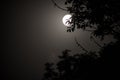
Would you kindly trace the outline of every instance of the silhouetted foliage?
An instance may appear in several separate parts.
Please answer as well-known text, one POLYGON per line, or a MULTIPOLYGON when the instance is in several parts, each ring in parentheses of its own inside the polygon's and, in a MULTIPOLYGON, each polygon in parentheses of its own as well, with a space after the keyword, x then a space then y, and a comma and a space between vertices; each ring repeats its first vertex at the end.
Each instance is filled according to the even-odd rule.
POLYGON ((82 50, 86 52, 83 53, 83 52, 79 54, 70 55, 71 50, 65 50, 63 51, 61 56, 59 56, 60 61, 57 64, 53 65, 53 63, 47 63, 46 66, 46 72, 43 79, 46 80, 89 80, 87 79, 94 80, 112 79, 117 80, 115 79, 119 78, 119 65, 120 41, 120 4, 119 0, 66 0, 65 3, 65 5, 70 5, 67 7, 67 11, 71 14, 72 14, 72 21, 69 23, 73 26, 69 27, 68 26, 68 31, 70 31, 70 32, 80 28, 84 30, 91 31, 92 34, 91 39, 95 40, 94 39, 92 36, 97 37, 101 37, 99 38, 104 39, 104 36, 107 35, 113 35, 113 36, 116 40, 116 42, 112 42, 106 45, 102 46, 95 42, 99 47, 101 47, 100 51, 97 53, 100 55, 96 55, 96 52, 88 51, 77 42, 77 40, 75 40, 79 48, 80 46, 82 50))
MULTIPOLYGON (((66 49, 64 52, 63 50, 63 55, 61 56, 59 56, 60 61, 55 65, 53 67, 48 65, 50 65, 52 64, 46 65, 46 68, 50 68, 50 70, 45 73, 43 80, 86 80, 90 79, 94 80, 111 79, 115 79, 117 78, 115 72, 116 71, 117 71, 116 65, 113 65, 113 61, 117 62, 113 59, 115 58, 111 58, 112 56, 108 54, 101 54, 102 57, 97 56, 94 52, 85 53, 81 54, 76 54, 72 56, 70 56, 68 51, 66 49)), ((106 50, 100 51, 103 53, 108 49, 104 49, 106 50)))
POLYGON ((72 13, 72 20, 71 22, 72 26, 67 28, 70 29, 67 31, 73 31, 77 28, 78 29, 80 28, 85 30, 89 29, 91 29, 87 31, 90 31, 94 34, 92 35, 98 36, 102 38, 106 35, 113 34, 111 35, 116 35, 117 32, 117 34, 119 33, 120 35, 120 27, 119 29, 120 23, 120 4, 119 0, 66 0, 65 5, 68 5, 67 9, 67 10, 71 15, 72 13), (70 7, 69 5, 70 3, 71 5, 70 7))
POLYGON ((47 80, 55 80, 53 79, 58 80, 74 80, 72 79, 76 80, 81 78, 81 79, 85 77, 86 78, 91 74, 88 72, 91 72, 93 68, 94 70, 96 66, 95 64, 99 65, 97 58, 97 57, 98 56, 91 52, 88 56, 88 54, 76 54, 72 56, 69 55, 69 50, 65 50, 64 52, 63 50, 63 55, 58 57, 60 58, 60 61, 53 67, 57 70, 54 70, 50 63, 47 63, 46 67, 47 71, 44 76, 44 79, 47 80))
POLYGON ((117 79, 119 76, 119 56, 116 55, 120 52, 119 50, 120 48, 119 46, 118 48, 118 44, 114 45, 112 44, 110 44, 106 46, 99 52, 100 54, 100 56, 96 55, 95 52, 91 52, 85 53, 80 54, 70 55, 69 50, 67 50, 63 51, 61 56, 59 56, 60 61, 57 64, 53 65, 53 63, 47 63, 46 68, 46 74, 45 72, 43 80, 86 80, 90 79, 94 80, 111 79, 117 79), (113 53, 114 51, 114 55, 113 53), (116 52, 117 51, 119 52, 116 52))

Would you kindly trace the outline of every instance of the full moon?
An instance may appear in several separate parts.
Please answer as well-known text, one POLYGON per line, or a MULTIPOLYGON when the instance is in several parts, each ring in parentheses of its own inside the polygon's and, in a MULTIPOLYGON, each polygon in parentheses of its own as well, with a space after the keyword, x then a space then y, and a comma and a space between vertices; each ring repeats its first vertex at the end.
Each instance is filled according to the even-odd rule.
POLYGON ((72 21, 71 20, 72 15, 71 14, 67 14, 63 17, 62 21, 65 26, 70 26, 72 25, 68 23, 72 21))

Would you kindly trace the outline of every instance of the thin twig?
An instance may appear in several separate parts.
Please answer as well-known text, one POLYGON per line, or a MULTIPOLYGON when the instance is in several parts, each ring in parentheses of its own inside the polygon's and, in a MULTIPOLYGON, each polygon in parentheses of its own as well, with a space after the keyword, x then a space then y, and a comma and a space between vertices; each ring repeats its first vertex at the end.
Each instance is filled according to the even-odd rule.
POLYGON ((94 42, 95 44, 101 48, 103 47, 92 37, 94 36, 91 36, 91 38, 94 42))
POLYGON ((53 0, 51 0, 54 5, 58 8, 62 10, 67 11, 67 9, 62 8, 53 0))
POLYGON ((79 43, 78 42, 75 36, 75 41, 79 48, 80 47, 83 51, 88 52, 83 46, 79 43))

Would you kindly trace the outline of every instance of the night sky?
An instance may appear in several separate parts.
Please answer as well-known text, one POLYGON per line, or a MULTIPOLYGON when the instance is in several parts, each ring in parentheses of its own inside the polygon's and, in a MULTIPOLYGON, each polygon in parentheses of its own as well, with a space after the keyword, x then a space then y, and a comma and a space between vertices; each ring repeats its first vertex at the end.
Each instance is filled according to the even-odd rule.
MULTIPOLYGON (((4 9, 5 15, 3 21, 5 21, 4 26, 4 45, 3 62, 2 66, 3 74, 2 72, 4 79, 1 80, 41 80, 44 70, 44 64, 47 62, 54 62, 58 60, 57 56, 60 55, 63 50, 68 49, 69 49, 76 53, 80 51, 75 42, 74 40, 75 36, 81 44, 88 50, 92 49, 89 47, 93 47, 97 49, 97 46, 88 40, 90 35, 89 33, 82 30, 76 30, 75 32, 71 33, 66 32, 67 28, 63 25, 62 20, 63 16, 68 13, 55 7, 50 0, 18 0, 14 1, 10 0, 9 2, 4 2, 2 6, 4 9)), ((62 4, 62 0, 60 0, 59 4, 64 7, 62 4)))

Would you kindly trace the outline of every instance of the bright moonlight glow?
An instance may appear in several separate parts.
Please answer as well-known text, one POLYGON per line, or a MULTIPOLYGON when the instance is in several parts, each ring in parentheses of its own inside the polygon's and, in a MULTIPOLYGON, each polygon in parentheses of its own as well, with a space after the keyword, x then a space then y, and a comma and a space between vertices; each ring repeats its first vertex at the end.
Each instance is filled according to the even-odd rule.
POLYGON ((68 14, 64 16, 62 20, 63 24, 66 26, 70 26, 72 25, 68 23, 72 21, 71 20, 72 15, 68 14))

